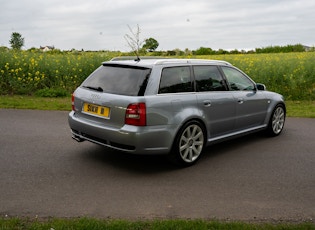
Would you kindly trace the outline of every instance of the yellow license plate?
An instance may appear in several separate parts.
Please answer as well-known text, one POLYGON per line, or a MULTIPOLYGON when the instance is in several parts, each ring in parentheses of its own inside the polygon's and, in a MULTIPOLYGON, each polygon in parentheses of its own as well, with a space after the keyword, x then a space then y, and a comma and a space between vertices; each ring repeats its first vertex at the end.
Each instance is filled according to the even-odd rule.
POLYGON ((93 104, 85 103, 84 102, 83 111, 84 112, 93 115, 102 117, 109 118, 110 110, 110 108, 93 104))

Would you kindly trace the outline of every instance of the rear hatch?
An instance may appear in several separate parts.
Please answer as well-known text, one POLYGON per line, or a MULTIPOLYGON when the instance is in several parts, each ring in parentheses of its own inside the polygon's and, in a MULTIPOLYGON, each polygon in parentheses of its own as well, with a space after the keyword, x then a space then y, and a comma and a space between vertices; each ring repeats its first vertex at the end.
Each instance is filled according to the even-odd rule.
POLYGON ((74 93, 73 98, 73 109, 76 113, 76 117, 98 125, 116 128, 122 127, 126 121, 126 110, 132 105, 137 105, 143 101, 147 82, 151 72, 151 68, 116 64, 105 63, 94 71, 81 85, 74 93))

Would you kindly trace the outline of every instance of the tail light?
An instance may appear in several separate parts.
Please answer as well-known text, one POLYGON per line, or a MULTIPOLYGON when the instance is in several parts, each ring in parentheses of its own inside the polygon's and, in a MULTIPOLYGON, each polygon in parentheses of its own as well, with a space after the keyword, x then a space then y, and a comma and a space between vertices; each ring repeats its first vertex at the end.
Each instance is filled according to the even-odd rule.
POLYGON ((75 111, 74 99, 75 97, 73 92, 71 99, 72 101, 71 105, 72 103, 72 110, 75 111))
POLYGON ((146 107, 145 103, 136 103, 134 104, 129 104, 126 111, 125 120, 125 124, 137 126, 146 126, 146 107))

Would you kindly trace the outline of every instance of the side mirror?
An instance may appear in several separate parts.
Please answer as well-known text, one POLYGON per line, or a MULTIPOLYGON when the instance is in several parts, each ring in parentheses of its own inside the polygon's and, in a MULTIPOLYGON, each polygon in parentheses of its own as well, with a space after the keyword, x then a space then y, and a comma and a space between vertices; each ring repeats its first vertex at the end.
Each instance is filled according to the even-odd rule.
POLYGON ((263 84, 258 83, 256 84, 257 90, 265 91, 266 90, 266 86, 263 84))

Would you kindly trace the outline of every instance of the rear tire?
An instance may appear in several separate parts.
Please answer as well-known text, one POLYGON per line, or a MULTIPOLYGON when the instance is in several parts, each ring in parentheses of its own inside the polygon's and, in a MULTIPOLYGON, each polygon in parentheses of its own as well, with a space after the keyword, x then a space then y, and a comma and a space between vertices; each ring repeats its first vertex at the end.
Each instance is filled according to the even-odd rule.
POLYGON ((286 112, 284 106, 285 105, 280 104, 278 105, 277 105, 273 111, 268 125, 267 132, 268 135, 273 137, 274 136, 278 136, 282 131, 284 127, 285 122, 286 112))
POLYGON ((174 143, 172 151, 170 155, 170 159, 174 162, 182 166, 190 166, 194 164, 199 160, 205 144, 206 140, 205 132, 203 126, 200 122, 196 121, 190 121, 183 126, 177 135, 174 143))

